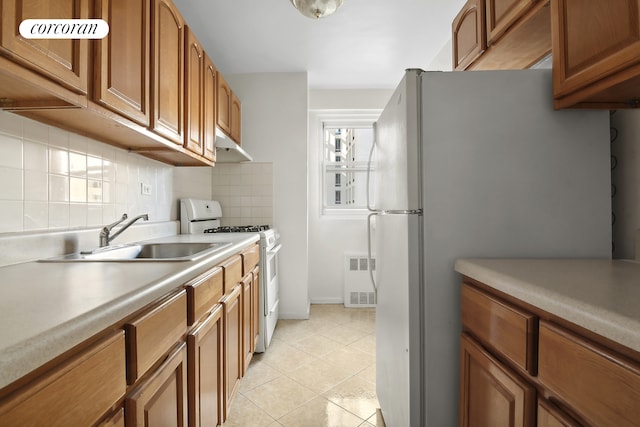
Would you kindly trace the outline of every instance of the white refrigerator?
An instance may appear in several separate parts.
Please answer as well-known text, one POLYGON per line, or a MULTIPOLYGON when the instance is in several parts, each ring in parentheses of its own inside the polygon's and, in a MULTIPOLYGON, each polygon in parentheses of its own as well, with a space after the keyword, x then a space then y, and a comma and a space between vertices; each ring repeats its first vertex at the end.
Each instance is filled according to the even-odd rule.
POLYGON ((592 110, 553 110, 551 70, 452 72, 428 72, 408 70, 376 124, 376 141, 371 155, 372 192, 370 227, 376 258, 376 371, 377 395, 387 427, 449 427, 458 425, 460 306, 460 275, 454 271, 454 260, 465 257, 611 257, 611 206, 609 112, 592 110))

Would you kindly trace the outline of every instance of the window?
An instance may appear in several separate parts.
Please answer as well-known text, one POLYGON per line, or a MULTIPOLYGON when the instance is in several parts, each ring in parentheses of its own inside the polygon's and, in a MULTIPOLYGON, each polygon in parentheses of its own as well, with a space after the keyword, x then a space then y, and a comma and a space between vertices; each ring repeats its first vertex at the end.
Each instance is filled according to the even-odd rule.
POLYGON ((367 170, 369 154, 374 142, 373 122, 352 124, 343 123, 335 124, 323 122, 323 131, 324 156, 323 163, 323 209, 324 213, 334 212, 361 211, 367 208, 367 170))

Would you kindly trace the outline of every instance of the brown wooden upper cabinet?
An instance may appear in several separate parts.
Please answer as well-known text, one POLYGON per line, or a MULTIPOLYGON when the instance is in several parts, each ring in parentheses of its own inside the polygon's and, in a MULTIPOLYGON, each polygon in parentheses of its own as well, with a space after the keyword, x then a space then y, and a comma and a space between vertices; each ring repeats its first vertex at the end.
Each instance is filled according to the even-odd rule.
POLYGON ((554 95, 556 108, 578 107, 599 108, 605 109, 639 107, 640 100, 640 0, 611 0, 605 1, 551 0, 552 20, 554 95))
POLYGON ((218 73, 217 112, 217 126, 230 136, 231 133, 231 90, 229 86, 221 73, 218 73))
POLYGON ((484 16, 484 0, 468 0, 455 18, 452 25, 453 65, 453 70, 462 70, 468 67, 486 48, 486 34, 484 16))
POLYGON ((186 27, 185 37, 186 43, 185 72, 185 137, 184 146, 189 150, 200 155, 204 155, 203 132, 203 100, 204 68, 205 54, 201 45, 189 27, 186 27))
POLYGON ((96 83, 94 89, 94 101, 128 118, 145 127, 149 125, 150 108, 149 101, 150 34, 150 9, 149 0, 132 1, 128 0, 98 0, 96 4, 96 16, 108 22, 110 30, 106 37, 95 42, 96 52, 94 58, 94 78, 96 83))
POLYGON ((241 103, 224 78, 218 71, 217 115, 217 125, 222 130, 238 144, 241 144, 241 103))
POLYGON ((513 24, 526 13, 529 8, 539 0, 486 0, 485 8, 486 18, 487 44, 490 45, 501 37, 507 30, 513 24))
POLYGON ((241 144, 241 105, 240 101, 232 91, 231 112, 231 137, 237 144, 241 144))
POLYGON ((205 52, 204 80, 203 87, 204 87, 203 98, 203 131, 204 157, 213 162, 216 160, 215 141, 215 132, 217 117, 217 82, 218 74, 213 62, 205 52))
POLYGON ((32 0, 28 1, 14 0, 3 0, 1 4, 1 15, 0 48, 5 55, 10 55, 13 60, 29 68, 54 80, 65 87, 77 93, 87 94, 88 84, 88 40, 72 39, 26 39, 19 34, 19 25, 24 19, 41 18, 46 17, 52 19, 89 19, 89 0, 32 0))
POLYGON ((531 67, 551 52, 551 22, 549 6, 549 0, 468 0, 454 20, 452 26, 453 70, 461 70, 522 69, 531 67))
POLYGON ((153 107, 151 125, 152 130, 177 144, 183 145, 184 140, 184 20, 175 5, 169 0, 153 0, 152 23, 152 44, 153 48, 152 57, 152 103, 153 107))

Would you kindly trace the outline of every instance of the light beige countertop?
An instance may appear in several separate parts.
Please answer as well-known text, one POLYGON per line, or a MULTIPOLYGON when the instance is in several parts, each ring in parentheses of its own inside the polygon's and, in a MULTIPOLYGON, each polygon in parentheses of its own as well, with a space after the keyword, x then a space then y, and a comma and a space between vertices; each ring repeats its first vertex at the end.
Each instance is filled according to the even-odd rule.
POLYGON ((564 259, 461 259, 455 263, 455 270, 460 273, 541 309, 614 341, 627 347, 640 352, 640 262, 627 260, 564 259))
POLYGON ((52 263, 46 262, 28 262, 0 268, 0 389, 87 339, 113 325, 134 312, 165 295, 259 239, 259 233, 234 233, 228 234, 177 235, 147 241, 156 243, 185 242, 216 242, 229 241, 231 245, 195 261, 79 262, 52 263))

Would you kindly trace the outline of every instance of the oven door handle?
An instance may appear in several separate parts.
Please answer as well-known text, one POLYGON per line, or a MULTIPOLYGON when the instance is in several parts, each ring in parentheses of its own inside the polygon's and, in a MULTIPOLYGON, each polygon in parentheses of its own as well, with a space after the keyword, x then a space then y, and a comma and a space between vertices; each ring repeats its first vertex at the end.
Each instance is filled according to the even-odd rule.
POLYGON ((278 244, 278 245, 271 249, 267 251, 267 255, 270 256, 277 254, 281 249, 282 248, 282 244, 278 244))

